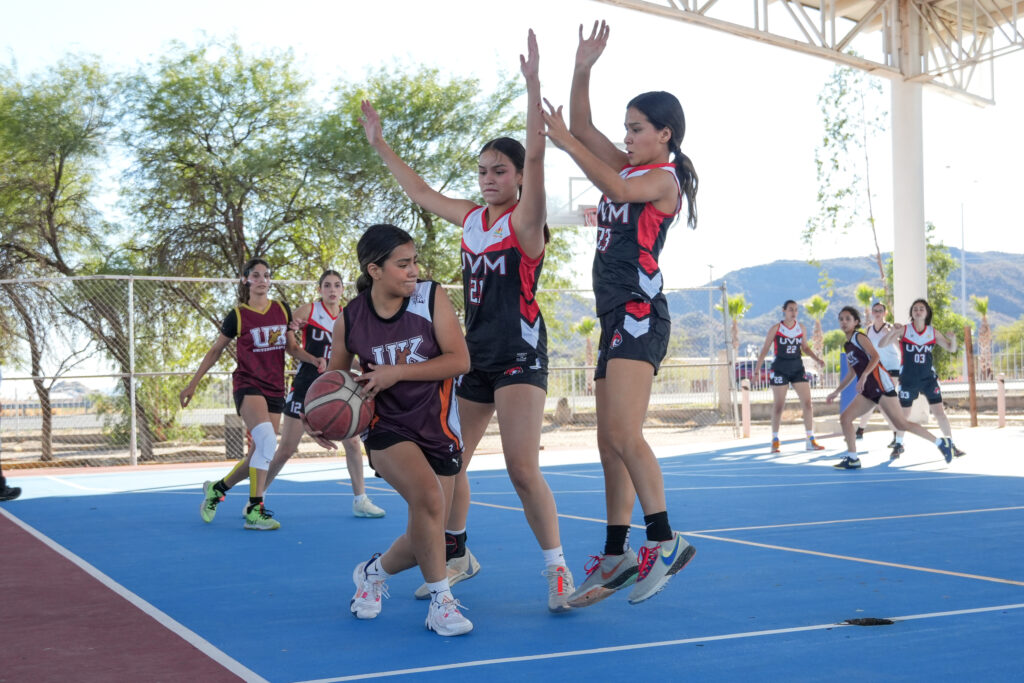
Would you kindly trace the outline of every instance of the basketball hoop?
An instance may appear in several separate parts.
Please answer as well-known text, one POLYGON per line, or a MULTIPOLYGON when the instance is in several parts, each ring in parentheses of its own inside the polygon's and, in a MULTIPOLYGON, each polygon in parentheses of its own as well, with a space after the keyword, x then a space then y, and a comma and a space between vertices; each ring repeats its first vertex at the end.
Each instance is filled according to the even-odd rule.
POLYGON ((598 215, 596 206, 581 206, 580 208, 583 215, 583 225, 591 227, 596 227, 598 222, 597 219, 598 215))

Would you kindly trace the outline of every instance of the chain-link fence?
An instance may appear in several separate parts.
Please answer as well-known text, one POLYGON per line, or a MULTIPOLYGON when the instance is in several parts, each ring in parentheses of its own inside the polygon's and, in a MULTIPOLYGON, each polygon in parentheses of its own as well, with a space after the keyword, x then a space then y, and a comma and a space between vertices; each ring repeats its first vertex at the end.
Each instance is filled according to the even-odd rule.
MULTIPOLYGON (((0 281, 0 329, 6 337, 1 430, 4 467, 78 466, 223 460, 241 454, 242 428, 233 408, 230 374, 235 364, 232 344, 207 376, 187 409, 180 409, 178 396, 218 333, 223 316, 235 305, 238 291, 236 280, 106 276, 0 281)), ((724 287, 666 291, 673 314, 672 339, 668 356, 655 380, 646 429, 670 435, 708 428, 734 434, 738 428, 732 349, 727 342, 724 287)), ((595 404, 593 392, 593 371, 599 328, 593 317, 593 293, 581 290, 545 290, 538 295, 549 330, 550 377, 542 443, 547 447, 594 446, 595 404)), ((297 307, 315 297, 315 281, 276 281, 271 296, 297 307)), ((494 421, 479 450, 500 449, 494 421)), ((307 439, 299 449, 303 457, 328 454, 307 439)), ((463 307, 461 287, 446 289, 458 311, 463 307)))

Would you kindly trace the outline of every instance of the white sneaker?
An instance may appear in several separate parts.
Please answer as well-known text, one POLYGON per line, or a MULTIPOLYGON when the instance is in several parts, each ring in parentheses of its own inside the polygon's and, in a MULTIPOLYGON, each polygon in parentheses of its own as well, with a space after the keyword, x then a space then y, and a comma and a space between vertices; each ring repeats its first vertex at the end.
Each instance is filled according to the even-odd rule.
POLYGON ((575 589, 572 574, 565 566, 557 565, 550 565, 542 572, 548 578, 549 590, 548 608, 550 612, 559 613, 572 609, 568 604, 568 597, 574 593, 575 589))
POLYGON ((385 510, 374 504, 368 496, 354 499, 352 507, 354 516, 358 518, 380 518, 385 516, 385 510))
MULTIPOLYGON (((452 558, 446 562, 449 586, 452 586, 464 580, 474 577, 479 572, 481 565, 466 546, 466 553, 461 557, 452 558)), ((413 593, 416 599, 424 600, 430 598, 430 591, 425 582, 413 593)))
POLYGON ((379 554, 375 554, 370 560, 357 564, 353 572, 353 581, 356 587, 356 591, 350 603, 350 610, 358 619, 372 619, 379 615, 382 605, 382 597, 389 598, 387 585, 380 575, 367 573, 367 567, 375 561, 379 554))
POLYGON ((449 594, 440 600, 432 600, 428 610, 428 614, 425 622, 426 628, 443 636, 457 636, 470 632, 473 628, 473 624, 461 614, 460 608, 465 609, 461 604, 449 594))

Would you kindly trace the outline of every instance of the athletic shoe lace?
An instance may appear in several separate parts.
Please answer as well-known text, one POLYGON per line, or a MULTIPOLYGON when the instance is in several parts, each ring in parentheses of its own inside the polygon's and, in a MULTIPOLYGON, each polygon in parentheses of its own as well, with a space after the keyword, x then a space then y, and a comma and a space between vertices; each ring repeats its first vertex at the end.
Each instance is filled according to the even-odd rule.
POLYGON ((270 510, 265 508, 261 502, 259 506, 258 516, 264 519, 269 519, 273 517, 273 512, 270 510))
POLYGON ((642 580, 649 574, 658 556, 658 547, 644 545, 640 550, 638 561, 639 567, 637 580, 642 580))
POLYGON ((374 600, 379 600, 382 598, 390 598, 388 587, 385 581, 376 575, 366 575, 363 588, 364 592, 372 595, 374 600))
POLYGON ((585 565, 585 570, 587 577, 588 577, 596 571, 600 565, 602 560, 602 556, 597 556, 591 555, 585 565))
MULTIPOLYGON (((461 614, 461 610, 468 610, 457 598, 445 596, 441 601, 435 600, 433 604, 436 605, 437 610, 442 612, 442 616, 447 616, 452 613, 461 614)), ((390 597, 386 595, 386 585, 385 588, 385 596, 390 597)))

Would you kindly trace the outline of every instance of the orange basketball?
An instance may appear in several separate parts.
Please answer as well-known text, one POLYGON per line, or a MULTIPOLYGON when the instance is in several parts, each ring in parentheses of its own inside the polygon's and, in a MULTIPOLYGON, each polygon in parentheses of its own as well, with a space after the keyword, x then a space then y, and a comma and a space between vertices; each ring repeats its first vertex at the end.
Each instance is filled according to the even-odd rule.
POLYGON ((306 393, 304 411, 309 426, 315 431, 321 431, 323 436, 330 440, 344 440, 360 434, 368 428, 374 413, 374 403, 372 399, 364 399, 359 395, 360 385, 349 373, 341 370, 325 372, 312 383, 306 393))

